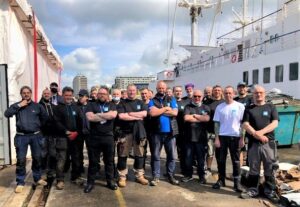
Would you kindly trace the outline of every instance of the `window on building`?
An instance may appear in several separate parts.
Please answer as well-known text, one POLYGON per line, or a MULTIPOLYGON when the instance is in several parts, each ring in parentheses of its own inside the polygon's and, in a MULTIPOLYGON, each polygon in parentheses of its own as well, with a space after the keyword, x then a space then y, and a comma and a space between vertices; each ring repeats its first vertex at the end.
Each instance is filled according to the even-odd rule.
POLYGON ((267 67, 263 69, 263 83, 270 83, 270 74, 271 70, 270 67, 267 67))
POLYGON ((296 63, 290 63, 289 68, 289 80, 298 80, 298 75, 299 71, 298 73, 299 69, 298 69, 299 67, 298 62, 294 62, 296 63))
POLYGON ((284 69, 283 65, 278 65, 276 66, 275 77, 275 81, 278 82, 283 82, 283 75, 284 69))
POLYGON ((249 72, 248 71, 244 71, 243 74, 243 82, 245 82, 248 86, 249 76, 249 72))
POLYGON ((258 84, 259 76, 259 71, 260 70, 256 69, 252 71, 252 84, 258 84))

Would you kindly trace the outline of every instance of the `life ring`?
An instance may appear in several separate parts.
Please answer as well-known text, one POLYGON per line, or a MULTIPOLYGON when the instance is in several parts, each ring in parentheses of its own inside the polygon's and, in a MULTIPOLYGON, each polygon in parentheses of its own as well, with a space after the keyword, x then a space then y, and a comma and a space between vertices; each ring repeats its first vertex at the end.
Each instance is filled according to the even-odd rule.
POLYGON ((232 63, 235 63, 237 59, 237 57, 234 53, 234 55, 232 55, 231 60, 232 63))
POLYGON ((168 77, 166 78, 171 78, 173 76, 172 72, 168 71, 170 72, 167 72, 166 76, 168 77))

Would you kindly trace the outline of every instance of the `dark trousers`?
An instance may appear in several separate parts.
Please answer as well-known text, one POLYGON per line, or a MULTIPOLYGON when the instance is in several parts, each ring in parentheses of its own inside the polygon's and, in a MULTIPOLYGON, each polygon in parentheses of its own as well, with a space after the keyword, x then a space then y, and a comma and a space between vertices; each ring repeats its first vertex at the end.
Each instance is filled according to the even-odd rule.
POLYGON ((42 151, 42 147, 44 144, 45 140, 40 133, 35 135, 34 134, 32 135, 17 135, 15 136, 14 145, 15 145, 17 161, 16 166, 16 179, 17 185, 25 185, 26 165, 26 158, 28 147, 29 146, 30 146, 32 157, 32 167, 33 179, 36 183, 41 177, 41 165, 42 151))
POLYGON ((80 177, 82 169, 83 161, 83 144, 84 142, 83 137, 79 136, 76 139, 71 141, 70 139, 68 142, 68 146, 71 159, 72 170, 71 173, 71 180, 75 180, 76 178, 80 177))
POLYGON ((184 136, 183 132, 180 132, 176 137, 177 152, 180 165, 181 171, 184 175, 185 174, 186 160, 185 143, 184 136))
POLYGON ((239 158, 240 154, 239 143, 239 137, 225 136, 219 136, 220 141, 220 145, 218 159, 218 167, 219 179, 225 179, 226 175, 226 163, 228 148, 230 153, 232 163, 233 171, 233 177, 236 178, 239 176, 240 172, 240 162, 239 158))
POLYGON ((64 169, 66 160, 68 144, 68 139, 65 137, 48 137, 48 150, 49 156, 48 169, 49 167, 48 173, 48 177, 54 177, 54 176, 56 172, 56 180, 59 181, 64 181, 64 169))
POLYGON ((185 153, 186 151, 185 160, 186 168, 185 175, 189 177, 192 177, 193 173, 193 167, 194 155, 196 155, 197 165, 197 169, 199 177, 200 178, 204 178, 205 173, 204 169, 205 163, 205 156, 207 148, 206 144, 201 143, 197 142, 187 142, 185 145, 185 153))
POLYGON ((96 178, 96 174, 98 171, 98 164, 100 160, 100 155, 101 151, 103 153, 103 157, 105 168, 105 173, 107 182, 109 182, 113 180, 114 176, 114 141, 113 136, 109 137, 105 136, 106 137, 94 137, 92 136, 88 138, 87 144, 89 161, 88 172, 88 177, 87 182, 90 184, 94 184, 96 178))
POLYGON ((164 147, 166 152, 167 158, 166 167, 168 176, 173 176, 175 171, 176 163, 175 164, 176 158, 175 160, 176 141, 175 137, 174 137, 169 134, 154 134, 151 139, 150 145, 151 157, 151 165, 153 178, 154 177, 160 178, 160 155, 162 147, 163 145, 164 147))

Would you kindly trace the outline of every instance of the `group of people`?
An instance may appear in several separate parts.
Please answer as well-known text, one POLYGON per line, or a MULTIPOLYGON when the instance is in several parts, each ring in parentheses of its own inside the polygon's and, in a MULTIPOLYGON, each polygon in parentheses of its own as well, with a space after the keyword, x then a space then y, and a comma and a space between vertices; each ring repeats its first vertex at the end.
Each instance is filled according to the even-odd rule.
POLYGON ((22 100, 9 107, 5 113, 6 118, 16 115, 16 122, 17 132, 15 138, 15 144, 17 155, 17 186, 15 192, 22 192, 25 176, 26 155, 29 144, 31 148, 33 161, 32 166, 33 178, 37 185, 47 185, 46 181, 41 178, 43 165, 47 172, 48 179, 56 179, 56 188, 61 191, 64 187, 64 174, 71 167, 71 181, 75 183, 82 183, 81 175, 84 171, 83 162, 83 150, 85 141, 87 147, 89 162, 87 177, 87 182, 84 189, 85 194, 92 191, 100 169, 100 154, 103 157, 107 187, 113 190, 126 186, 128 170, 127 159, 132 153, 134 160, 133 169, 137 183, 144 185, 158 186, 161 177, 160 156, 163 145, 166 153, 166 166, 164 174, 172 185, 180 184, 175 175, 176 160, 178 155, 183 182, 193 181, 193 165, 196 165, 200 184, 206 184, 206 179, 211 170, 214 155, 217 163, 219 177, 217 182, 212 185, 215 190, 225 186, 226 164, 227 153, 229 149, 232 162, 233 172, 234 190, 241 193, 242 198, 251 198, 259 195, 258 187, 261 162, 263 163, 265 179, 264 192, 269 199, 276 201, 276 187, 273 169, 276 162, 276 147, 274 131, 278 124, 278 114, 275 107, 265 101, 265 89, 258 85, 254 86, 252 96, 249 95, 247 85, 241 81, 237 86, 237 95, 234 87, 228 86, 223 89, 222 86, 206 87, 203 92, 190 83, 184 86, 187 95, 183 98, 183 86, 177 86, 168 89, 166 82, 159 81, 156 87, 157 93, 153 94, 151 90, 145 88, 140 90, 141 99, 139 99, 137 87, 133 84, 129 84, 126 91, 112 88, 111 95, 108 87, 101 87, 97 90, 80 90, 78 101, 74 103, 72 87, 63 87, 62 96, 58 95, 58 85, 53 83, 43 91, 41 102, 37 103, 31 100, 32 90, 27 86, 22 87, 20 91, 22 100), (248 189, 243 192, 240 182, 240 168, 245 159, 250 168, 248 189), (148 143, 151 154, 151 160, 152 180, 148 180, 145 175, 145 163, 148 143), (115 152, 118 157, 116 167, 114 162, 115 152))

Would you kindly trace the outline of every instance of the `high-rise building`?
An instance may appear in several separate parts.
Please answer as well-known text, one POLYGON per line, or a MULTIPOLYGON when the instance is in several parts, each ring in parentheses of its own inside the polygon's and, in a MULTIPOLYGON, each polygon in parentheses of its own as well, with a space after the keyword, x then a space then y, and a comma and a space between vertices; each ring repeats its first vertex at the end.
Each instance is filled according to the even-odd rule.
POLYGON ((113 87, 116 88, 123 89, 121 90, 126 89, 129 84, 135 84, 138 88, 147 87, 151 81, 155 81, 156 79, 156 77, 154 76, 117 76, 115 79, 115 83, 113 87))
POLYGON ((84 89, 88 90, 87 77, 86 77, 83 75, 78 75, 76 76, 75 76, 73 80, 73 84, 74 96, 76 96, 77 98, 80 89, 84 89))

